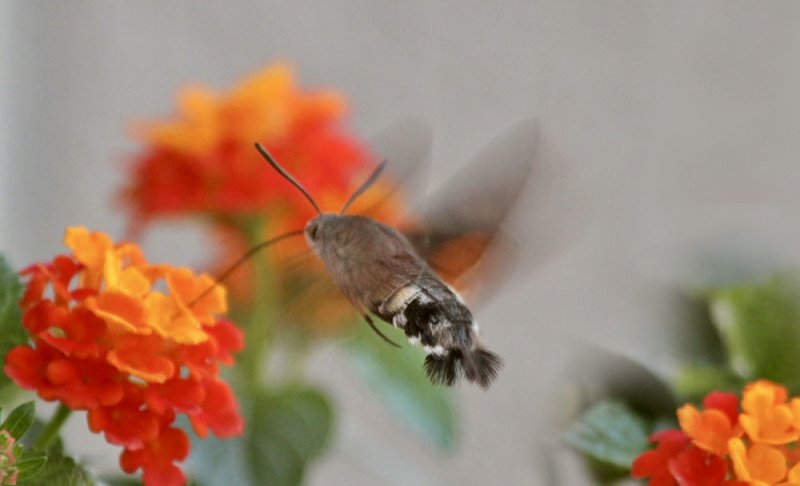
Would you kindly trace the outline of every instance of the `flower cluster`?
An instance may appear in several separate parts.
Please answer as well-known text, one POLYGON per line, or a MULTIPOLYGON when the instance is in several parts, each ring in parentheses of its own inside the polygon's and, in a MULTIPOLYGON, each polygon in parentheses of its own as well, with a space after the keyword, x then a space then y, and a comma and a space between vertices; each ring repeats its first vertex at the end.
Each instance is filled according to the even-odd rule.
POLYGON ((640 455, 633 463, 632 476, 642 478, 650 478, 649 486, 712 486, 717 485, 800 486, 800 451, 797 446, 800 439, 800 397, 789 400, 786 388, 761 379, 746 386, 740 404, 735 394, 713 392, 704 399, 702 411, 691 405, 685 405, 676 412, 681 430, 671 429, 652 434, 651 441, 657 444, 656 448, 640 455))
MULTIPOLYGON (((376 160, 365 148, 359 139, 348 134, 342 127, 345 111, 345 98, 335 91, 311 91, 297 87, 293 71, 284 64, 274 64, 243 80, 227 92, 217 93, 203 87, 185 88, 178 96, 178 111, 175 117, 150 121, 139 126, 138 134, 144 147, 134 160, 130 181, 122 192, 122 199, 133 212, 134 228, 149 220, 160 217, 202 214, 209 217, 220 251, 210 268, 219 275, 253 245, 285 232, 302 229, 315 212, 295 188, 273 170, 254 147, 254 141, 263 144, 277 160, 306 187, 323 210, 339 210, 352 193, 374 168, 376 160)), ((347 315, 351 306, 338 293, 309 283, 319 281, 322 268, 318 262, 306 260, 299 266, 294 258, 305 250, 303 238, 283 242, 269 251, 270 274, 277 285, 271 290, 276 300, 286 303, 290 321, 316 333, 337 330, 346 321, 337 317, 347 315)), ((353 213, 377 216, 388 225, 403 221, 403 204, 393 185, 379 181, 350 208, 353 213)), ((232 303, 243 307, 252 303, 253 262, 246 262, 227 281, 232 303)))
POLYGON ((152 121, 139 127, 137 134, 144 144, 144 150, 134 160, 132 178, 122 194, 123 201, 132 209, 135 221, 140 223, 155 217, 194 214, 226 216, 257 215, 272 211, 294 223, 292 229, 301 228, 313 212, 292 187, 270 168, 254 148, 254 141, 263 144, 278 161, 300 180, 324 208, 333 203, 341 205, 356 172, 367 170, 367 164, 371 159, 358 141, 344 133, 340 125, 345 109, 344 97, 333 91, 308 91, 297 88, 292 70, 285 65, 277 63, 243 80, 228 93, 218 94, 204 87, 185 88, 179 95, 177 116, 171 119, 152 121))
POLYGON ((35 390, 43 400, 58 401, 73 410, 86 410, 90 430, 103 433, 109 442, 125 448, 119 460, 124 471, 131 473, 142 467, 146 485, 182 484, 186 479, 174 462, 183 460, 189 453, 188 435, 172 425, 178 412, 186 415, 198 436, 205 437, 209 431, 222 438, 241 434, 243 427, 236 400, 227 384, 218 377, 218 364, 233 364, 232 354, 243 348, 243 335, 232 323, 215 318, 226 311, 225 291, 218 286, 196 301, 215 282, 208 276, 195 276, 189 269, 149 264, 135 244, 116 244, 105 234, 74 226, 66 231, 65 242, 73 254, 57 256, 52 262, 33 265, 22 272, 28 279, 21 305, 24 325, 31 337, 31 345, 14 347, 7 355, 4 371, 22 387, 35 390))

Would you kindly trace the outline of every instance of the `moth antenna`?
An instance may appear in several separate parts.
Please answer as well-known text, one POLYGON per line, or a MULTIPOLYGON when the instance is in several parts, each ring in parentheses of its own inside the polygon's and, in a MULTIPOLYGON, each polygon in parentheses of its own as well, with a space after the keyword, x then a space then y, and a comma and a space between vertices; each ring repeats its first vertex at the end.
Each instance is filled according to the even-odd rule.
POLYGON ((217 277, 213 285, 208 288, 187 305, 191 307, 204 297, 220 284, 235 270, 243 263, 259 251, 271 245, 292 237, 303 235, 304 230, 296 230, 276 237, 258 244, 252 247, 224 271, 221 275, 217 277))
POLYGON ((370 328, 385 341, 389 344, 401 349, 401 346, 383 334, 375 325, 371 318, 367 314, 363 314, 363 316, 370 328))
POLYGON ((258 143, 255 143, 255 147, 273 168, 293 185, 303 194, 316 210, 318 214, 322 214, 320 208, 304 187, 278 164, 264 147, 258 143))
POLYGON ((344 205, 339 214, 344 214, 349 207, 354 201, 374 184, 383 171, 388 162, 387 160, 383 160, 367 179, 350 197, 344 205))

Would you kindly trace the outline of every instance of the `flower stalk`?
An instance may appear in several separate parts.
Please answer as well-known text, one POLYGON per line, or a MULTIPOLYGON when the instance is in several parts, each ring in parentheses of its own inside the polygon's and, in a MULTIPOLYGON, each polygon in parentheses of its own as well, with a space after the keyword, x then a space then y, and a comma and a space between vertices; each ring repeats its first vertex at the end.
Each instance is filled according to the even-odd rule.
POLYGON ((57 438, 60 431, 63 425, 70 416, 72 412, 68 407, 61 403, 58 407, 56 411, 44 427, 38 437, 34 445, 34 448, 40 450, 46 450, 55 438, 57 438))
MULTIPOLYGON (((270 274, 267 256, 263 250, 252 257, 253 277, 252 281, 253 289, 253 299, 245 318, 246 326, 246 333, 248 345, 241 358, 241 364, 237 369, 243 382, 251 390, 257 390, 263 386, 267 363, 275 333, 274 325, 275 321, 273 298, 275 294, 274 290, 275 284, 270 274)), ((244 234, 249 246, 252 247, 262 242, 263 222, 253 222, 243 227, 244 234)))

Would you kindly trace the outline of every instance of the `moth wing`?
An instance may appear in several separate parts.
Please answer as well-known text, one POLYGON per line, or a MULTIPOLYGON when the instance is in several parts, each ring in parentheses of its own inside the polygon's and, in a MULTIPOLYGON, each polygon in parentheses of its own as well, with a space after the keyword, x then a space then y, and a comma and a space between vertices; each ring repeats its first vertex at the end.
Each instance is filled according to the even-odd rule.
POLYGON ((382 177, 353 203, 347 213, 368 216, 393 226, 399 225, 413 217, 408 212, 404 194, 406 188, 418 186, 431 151, 432 141, 432 132, 429 126, 420 120, 413 118, 406 118, 395 122, 370 137, 366 144, 369 151, 379 161, 386 160, 387 164, 382 177))
POLYGON ((320 267, 315 273, 307 272, 300 288, 296 292, 285 299, 282 308, 291 322, 312 331, 316 334, 334 334, 346 328, 352 322, 353 304, 343 295, 330 278, 326 276, 320 267))
POLYGON ((503 273, 512 263, 513 246, 500 227, 526 185, 535 163, 540 135, 538 121, 526 120, 515 125, 498 136, 469 163, 432 196, 422 218, 404 232, 416 250, 443 279, 462 291, 468 290, 479 280, 484 281, 503 273), (497 249, 492 258, 487 258, 487 250, 491 245, 497 249))

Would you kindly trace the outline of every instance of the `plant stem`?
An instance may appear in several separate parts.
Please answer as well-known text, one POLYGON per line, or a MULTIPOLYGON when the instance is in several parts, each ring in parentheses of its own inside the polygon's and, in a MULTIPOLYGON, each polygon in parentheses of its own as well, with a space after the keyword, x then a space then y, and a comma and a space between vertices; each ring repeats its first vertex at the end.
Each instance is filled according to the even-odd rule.
POLYGON ((71 413, 71 410, 61 403, 55 414, 50 419, 41 432, 34 446, 35 449, 44 450, 58 434, 62 426, 71 413))
MULTIPOLYGON (((262 252, 253 256, 253 302, 247 313, 244 323, 246 327, 247 346, 242 357, 242 365, 239 369, 242 382, 249 390, 254 391, 263 386, 263 369, 265 362, 264 357, 268 354, 269 342, 271 338, 274 297, 274 285, 270 277, 267 256, 262 252)), ((249 246, 254 246, 262 241, 262 233, 263 223, 259 222, 245 226, 245 233, 249 246)))
POLYGON ((298 339, 294 344, 289 351, 286 378, 289 381, 299 381, 303 378, 306 366, 311 350, 311 343, 306 339, 298 339))

